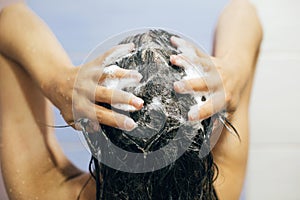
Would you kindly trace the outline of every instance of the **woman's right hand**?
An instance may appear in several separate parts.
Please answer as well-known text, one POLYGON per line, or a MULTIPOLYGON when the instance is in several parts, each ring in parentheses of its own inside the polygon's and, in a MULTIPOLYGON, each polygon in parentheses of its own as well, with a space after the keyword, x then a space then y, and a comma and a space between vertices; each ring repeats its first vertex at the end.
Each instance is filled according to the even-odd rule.
POLYGON ((123 104, 128 105, 135 110, 140 110, 143 106, 143 100, 130 93, 120 90, 123 88, 109 88, 104 85, 109 80, 114 80, 118 81, 122 79, 126 79, 133 83, 139 83, 143 76, 135 70, 128 70, 122 69, 114 65, 106 67, 108 64, 112 63, 117 59, 122 57, 130 53, 134 50, 134 45, 131 43, 117 46, 108 51, 91 62, 90 62, 79 67, 73 67, 68 69, 65 74, 61 74, 50 84, 43 91, 46 95, 60 111, 65 121, 77 129, 81 128, 75 125, 79 119, 88 118, 92 123, 92 129, 97 129, 98 123, 129 131, 133 130, 137 125, 132 119, 124 115, 96 104, 98 102, 110 104, 123 104))

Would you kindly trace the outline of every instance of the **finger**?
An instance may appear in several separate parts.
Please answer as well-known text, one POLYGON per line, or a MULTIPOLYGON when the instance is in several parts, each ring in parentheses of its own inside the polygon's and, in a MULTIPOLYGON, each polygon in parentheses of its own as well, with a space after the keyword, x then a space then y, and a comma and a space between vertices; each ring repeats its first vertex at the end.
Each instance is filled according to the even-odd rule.
POLYGON ((99 128, 94 108, 94 104, 93 104, 87 99, 85 99, 83 100, 73 102, 73 106, 72 107, 73 111, 71 120, 70 121, 70 125, 77 130, 82 130, 82 122, 83 122, 85 118, 87 120, 88 118, 90 122, 90 126, 88 127, 93 127, 89 129, 93 130, 92 129, 96 131, 95 127, 96 127, 97 124, 99 128))
POLYGON ((221 94, 216 94, 208 100, 202 105, 201 106, 197 105, 191 107, 189 112, 188 113, 188 117, 190 121, 197 121, 206 119, 210 117, 216 113, 222 110, 225 106, 224 97, 223 99, 221 94))
POLYGON ((171 38, 171 44, 183 53, 187 55, 192 54, 190 55, 194 55, 195 53, 200 57, 208 57, 208 55, 203 51, 198 48, 196 48, 196 46, 185 40, 184 39, 173 36, 171 38))
POLYGON ((208 58, 209 56, 207 53, 199 48, 197 48, 195 47, 197 55, 202 58, 208 58))
POLYGON ((191 48, 193 47, 190 43, 183 39, 175 36, 172 36, 170 39, 172 45, 175 47, 179 49, 182 48, 187 48, 187 47, 191 48))
POLYGON ((192 62, 187 58, 184 55, 180 54, 178 55, 172 55, 170 58, 170 62, 175 65, 181 67, 183 67, 187 76, 187 78, 193 78, 200 77, 204 76, 204 72, 203 67, 199 64, 195 63, 195 64, 192 62))
POLYGON ((177 81, 178 82, 174 82, 174 90, 178 93, 185 94, 193 92, 205 91, 206 93, 208 90, 208 88, 206 82, 204 78, 193 78, 193 79, 177 81))
POLYGON ((80 119, 75 122, 75 126, 77 130, 82 131, 84 130, 88 132, 89 133, 95 133, 99 131, 100 129, 100 127, 99 122, 95 120, 93 121, 87 118, 82 118, 80 119))
POLYGON ((172 55, 170 56, 170 60, 171 64, 175 65, 179 67, 181 67, 185 69, 192 68, 194 67, 192 63, 184 56, 179 54, 180 55, 172 55))
POLYGON ((109 89, 105 87, 99 85, 96 89, 95 99, 97 102, 101 102, 111 104, 125 104, 134 106, 137 110, 140 110, 143 106, 144 102, 141 98, 137 97, 130 93, 120 90, 113 89, 109 89))
POLYGON ((101 82, 105 79, 113 79, 117 78, 118 79, 125 78, 129 78, 136 79, 137 83, 138 82, 144 77, 136 70, 131 70, 123 69, 119 67, 116 65, 110 65, 112 66, 105 67, 103 71, 103 73, 99 81, 100 82, 101 82))
POLYGON ((113 63, 118 59, 127 55, 133 51, 134 51, 134 44, 132 43, 127 43, 129 44, 124 44, 116 46, 107 51, 106 52, 90 62, 87 63, 83 66, 88 67, 89 67, 102 66, 100 67, 106 66, 113 63))
POLYGON ((199 67, 205 72, 209 71, 214 65, 211 59, 209 58, 198 58, 194 60, 195 64, 191 64, 193 63, 187 58, 184 55, 180 54, 178 55, 172 55, 170 56, 170 60, 171 64, 176 65, 176 66, 186 68, 199 67), (196 64, 197 66, 194 65, 196 64))
POLYGON ((179 51, 190 59, 192 60, 196 58, 197 56, 195 47, 188 42, 180 38, 172 36, 171 39, 171 44, 176 47, 179 51))
POLYGON ((117 60, 127 55, 133 51, 134 51, 134 43, 129 43, 127 44, 122 44, 114 47, 108 51, 104 54, 104 62, 103 60, 104 65, 107 65, 113 63, 117 60))
POLYGON ((100 106, 96 106, 96 112, 98 121, 102 124, 113 127, 128 131, 130 131, 134 129, 138 126, 132 119, 124 115, 117 113, 113 111, 100 106))

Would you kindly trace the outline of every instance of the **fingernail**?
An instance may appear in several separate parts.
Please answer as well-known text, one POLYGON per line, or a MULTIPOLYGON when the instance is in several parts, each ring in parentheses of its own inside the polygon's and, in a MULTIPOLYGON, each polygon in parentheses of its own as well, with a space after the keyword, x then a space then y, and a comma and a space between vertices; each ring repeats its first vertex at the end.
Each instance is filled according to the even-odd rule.
POLYGON ((174 87, 175 91, 179 92, 183 92, 184 90, 185 84, 181 81, 176 81, 178 82, 174 82, 174 87))
POLYGON ((135 120, 131 120, 133 119, 127 117, 124 122, 124 126, 125 130, 130 131, 131 131, 137 127, 138 125, 133 121, 135 120))
POLYGON ((132 105, 138 108, 142 107, 144 103, 144 102, 141 98, 135 97, 132 99, 132 105))
POLYGON ((175 36, 171 36, 170 40, 173 41, 177 39, 177 37, 175 36))
POLYGON ((174 36, 171 37, 171 42, 175 44, 173 45, 177 45, 174 43, 178 43, 177 42, 179 38, 180 37, 174 36))
POLYGON ((170 60, 173 64, 176 60, 177 56, 175 55, 171 55, 170 58, 170 60))
POLYGON ((188 117, 190 121, 194 121, 199 120, 199 108, 196 104, 196 106, 192 106, 189 112, 188 113, 188 117))

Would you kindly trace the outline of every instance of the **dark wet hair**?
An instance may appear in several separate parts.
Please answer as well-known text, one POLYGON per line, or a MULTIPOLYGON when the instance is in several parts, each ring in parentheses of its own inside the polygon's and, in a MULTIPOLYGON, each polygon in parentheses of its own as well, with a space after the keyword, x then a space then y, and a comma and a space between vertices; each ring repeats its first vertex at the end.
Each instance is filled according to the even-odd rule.
MULTIPOLYGON (((115 145, 129 152, 142 153, 155 151, 169 144, 180 130, 183 136, 175 146, 171 146, 163 152, 168 156, 173 156, 178 154, 183 145, 180 141, 188 141, 190 144, 187 149, 176 161, 165 167, 151 172, 141 173, 130 173, 114 169, 100 162, 93 156, 90 165, 90 170, 97 183, 97 199, 108 199, 157 200, 186 199, 199 200, 216 200, 217 198, 213 185, 214 180, 217 175, 217 168, 213 161, 213 157, 210 151, 210 146, 209 139, 211 134, 214 117, 207 119, 196 125, 186 121, 188 111, 191 106, 196 104, 194 97, 189 94, 182 95, 176 94, 173 88, 173 83, 179 80, 186 75, 183 69, 170 64, 169 59, 171 55, 181 53, 171 45, 170 40, 172 34, 163 30, 151 30, 144 33, 134 35, 124 39, 121 43, 127 43, 134 42, 136 50, 131 54, 112 63, 117 65, 122 68, 138 70, 143 76, 140 86, 127 88, 125 89, 144 100, 144 106, 142 110, 130 113, 130 117, 134 119, 139 125, 135 131, 145 138, 142 138, 133 136, 121 130, 107 126, 101 125, 102 131, 100 134, 106 137, 115 145), (159 105, 153 106, 154 98, 159 101, 159 105), (155 135, 151 135, 154 131, 155 135)), ((89 134, 85 137, 91 142, 88 142, 93 153, 97 153, 101 147, 101 143, 97 138, 97 134, 89 134)), ((112 107, 107 104, 100 104, 110 109, 112 107)))

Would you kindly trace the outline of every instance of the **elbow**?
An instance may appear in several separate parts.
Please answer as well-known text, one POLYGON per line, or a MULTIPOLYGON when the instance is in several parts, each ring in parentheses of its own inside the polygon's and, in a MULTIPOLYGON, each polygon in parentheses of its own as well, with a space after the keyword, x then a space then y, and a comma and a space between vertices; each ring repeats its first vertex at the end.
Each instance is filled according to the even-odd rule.
POLYGON ((264 33, 263 30, 263 25, 260 18, 259 14, 259 10, 256 5, 248 0, 232 0, 230 5, 233 6, 233 7, 235 11, 239 11, 243 14, 240 15, 247 16, 248 19, 252 19, 251 20, 255 27, 260 43, 262 42, 264 33))
POLYGON ((242 3, 244 3, 244 6, 247 7, 248 13, 251 15, 252 19, 255 23, 258 41, 260 45, 262 43, 264 35, 263 25, 259 14, 259 10, 255 4, 247 0, 237 0, 240 1, 242 3))
POLYGON ((252 3, 249 2, 249 3, 252 8, 254 15, 253 19, 254 18, 255 19, 257 26, 256 24, 257 28, 257 32, 259 43, 260 45, 262 42, 264 37, 264 33, 263 26, 261 19, 259 15, 259 11, 256 6, 252 3))

